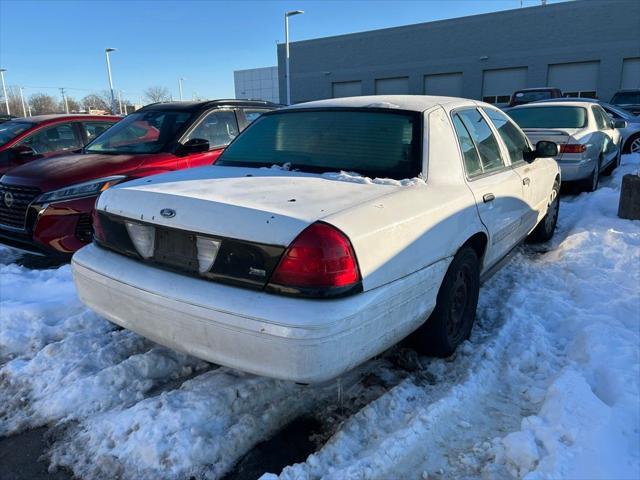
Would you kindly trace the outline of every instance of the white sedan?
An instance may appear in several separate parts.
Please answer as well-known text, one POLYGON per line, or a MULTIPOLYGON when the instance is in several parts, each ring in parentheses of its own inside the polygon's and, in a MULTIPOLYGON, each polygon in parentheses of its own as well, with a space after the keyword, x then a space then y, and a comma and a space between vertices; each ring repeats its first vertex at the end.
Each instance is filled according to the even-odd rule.
POLYGON ((475 316, 480 284, 524 238, 545 242, 553 235, 558 213, 560 173, 555 160, 557 145, 542 141, 534 149, 520 129, 504 113, 485 103, 446 97, 411 96, 362 97, 311 102, 264 114, 240 135, 213 166, 149 177, 112 187, 99 196, 93 244, 75 253, 72 268, 79 295, 87 305, 111 321, 162 344, 220 364, 261 375, 307 383, 329 380, 389 348, 410 334, 418 351, 447 357, 469 336, 475 316))
POLYGON ((559 145, 559 155, 557 159, 562 171, 562 180, 567 181, 582 181, 588 191, 596 191, 601 174, 609 174, 620 164, 622 149, 622 138, 619 129, 628 126, 624 119, 613 120, 599 104, 587 101, 559 101, 526 104, 509 109, 508 113, 524 131, 533 142, 541 140, 553 141, 559 145))

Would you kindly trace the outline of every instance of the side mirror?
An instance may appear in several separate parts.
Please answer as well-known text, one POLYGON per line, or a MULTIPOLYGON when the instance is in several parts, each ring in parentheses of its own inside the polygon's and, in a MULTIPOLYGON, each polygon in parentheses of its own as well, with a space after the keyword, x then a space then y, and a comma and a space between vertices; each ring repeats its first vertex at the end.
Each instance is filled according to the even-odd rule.
POLYGON ((183 156, 191 154, 205 152, 209 150, 210 146, 208 140, 203 139, 199 138, 194 138, 189 140, 185 143, 178 146, 176 153, 179 156, 183 156))
POLYGON ((30 146, 26 145, 18 145, 10 149, 13 155, 13 159, 19 161, 27 160, 36 157, 37 153, 30 146))
POLYGON ((618 129, 622 129, 627 127, 627 122, 624 120, 622 119, 612 120, 612 128, 618 129))
POLYGON ((554 157, 558 156, 558 147, 556 143, 548 141, 539 141, 536 145, 535 154, 537 158, 554 157))

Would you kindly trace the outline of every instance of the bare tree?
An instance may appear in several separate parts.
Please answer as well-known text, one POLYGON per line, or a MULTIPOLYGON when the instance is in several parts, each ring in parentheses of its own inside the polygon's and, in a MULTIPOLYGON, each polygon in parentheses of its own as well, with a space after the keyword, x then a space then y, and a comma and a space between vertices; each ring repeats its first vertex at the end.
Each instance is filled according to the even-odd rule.
POLYGON ((58 109, 58 103, 55 98, 49 95, 41 93, 33 94, 29 99, 29 104, 32 109, 32 113, 35 115, 57 113, 61 110, 58 109))
POLYGON ((159 86, 153 86, 148 88, 143 92, 145 98, 151 103, 167 101, 171 99, 170 91, 165 87, 159 86))
POLYGON ((102 110, 108 112, 112 111, 110 106, 111 100, 110 94, 107 90, 102 92, 95 92, 85 96, 81 101, 82 108, 88 111, 90 110, 102 110))
MULTIPOLYGON (((76 113, 82 110, 81 104, 76 100, 74 98, 70 97, 66 97, 69 113, 76 113)), ((60 100, 58 107, 58 111, 59 110, 63 112, 65 111, 65 104, 64 100, 60 100)))

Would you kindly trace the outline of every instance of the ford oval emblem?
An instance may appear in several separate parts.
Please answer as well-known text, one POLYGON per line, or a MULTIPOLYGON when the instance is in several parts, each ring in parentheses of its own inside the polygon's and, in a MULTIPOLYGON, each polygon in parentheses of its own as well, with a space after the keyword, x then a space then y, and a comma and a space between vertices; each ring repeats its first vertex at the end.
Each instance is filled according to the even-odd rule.
POLYGON ((160 211, 161 216, 165 217, 166 218, 171 218, 175 217, 176 213, 176 211, 170 208, 165 208, 160 211))

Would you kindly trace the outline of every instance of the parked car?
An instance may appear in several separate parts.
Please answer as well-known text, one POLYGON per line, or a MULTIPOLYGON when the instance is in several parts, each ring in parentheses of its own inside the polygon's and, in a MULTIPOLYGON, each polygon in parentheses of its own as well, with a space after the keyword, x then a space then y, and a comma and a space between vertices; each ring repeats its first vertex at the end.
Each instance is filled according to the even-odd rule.
POLYGON ((629 89, 627 90, 621 90, 615 93, 612 98, 610 103, 617 106, 621 107, 631 112, 636 115, 640 115, 640 89, 629 89))
POLYGON ((553 99, 562 97, 562 93, 560 89, 551 87, 539 87, 535 88, 528 88, 515 91, 511 96, 508 107, 512 107, 544 99, 553 99))
POLYGON ((524 238, 545 241, 553 235, 558 212, 559 168, 551 157, 557 154, 557 145, 542 140, 534 151, 524 133, 501 111, 483 102, 445 97, 413 96, 368 96, 309 102, 263 115, 229 146, 215 166, 128 182, 105 191, 97 202, 95 243, 75 253, 71 264, 81 300, 106 318, 162 344, 220 364, 271 377, 310 383, 328 380, 378 354, 412 332, 416 349, 446 357, 469 335, 474 320, 480 282, 498 268, 511 250, 524 238))
POLYGON ((4 123, 5 122, 13 119, 16 118, 15 116, 11 115, 4 114, 0 114, 0 123, 4 123))
POLYGON ((179 169, 212 164, 230 141, 258 115, 276 108, 276 104, 260 101, 228 100, 198 102, 169 102, 149 105, 129 115, 91 142, 81 153, 42 160, 37 160, 13 169, 0 179, 0 242, 29 251, 67 257, 92 240, 91 214, 97 194, 109 187, 125 180, 179 169))
POLYGON ((34 160, 63 154, 80 149, 98 135, 122 118, 114 116, 66 115, 53 114, 21 118, 15 118, 0 124, 0 176, 10 169, 34 160))
POLYGON ((626 122, 619 120, 612 120, 599 105, 588 102, 562 101, 529 104, 515 107, 507 112, 523 130, 533 143, 542 140, 553 141, 559 145, 559 154, 556 159, 561 168, 563 181, 581 181, 587 190, 592 191, 597 189, 601 174, 609 175, 620 163, 621 151, 621 136, 618 129, 626 127, 626 122))
MULTIPOLYGON (((632 113, 622 108, 600 100, 580 98, 564 98, 563 101, 584 102, 599 104, 613 120, 621 120, 625 121, 627 125, 623 128, 618 128, 621 136, 622 146, 622 153, 640 153, 640 116, 633 115, 632 113)), ((553 100, 542 100, 534 103, 546 103, 553 100)))

